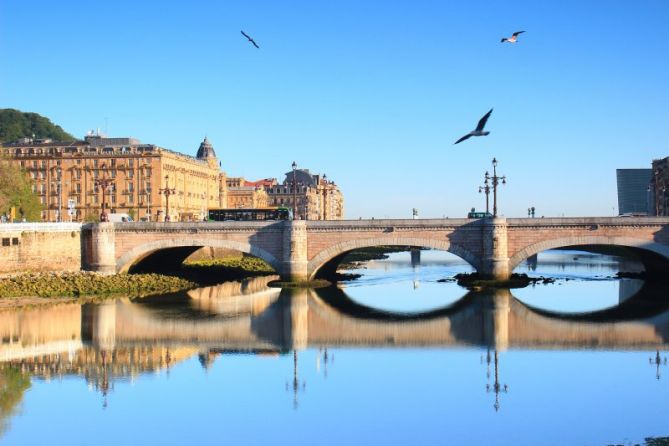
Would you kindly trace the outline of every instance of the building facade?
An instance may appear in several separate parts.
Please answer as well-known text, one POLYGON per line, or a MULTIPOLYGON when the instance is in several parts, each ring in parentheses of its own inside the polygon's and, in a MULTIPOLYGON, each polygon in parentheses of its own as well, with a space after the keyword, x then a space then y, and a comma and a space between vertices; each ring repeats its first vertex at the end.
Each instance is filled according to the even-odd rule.
POLYGON ((109 138, 96 134, 88 134, 83 141, 65 142, 34 139, 25 139, 3 145, 3 154, 26 170, 33 181, 33 192, 38 195, 43 206, 42 217, 43 221, 82 221, 99 219, 102 212, 126 213, 138 220, 164 221, 168 215, 171 221, 201 220, 206 217, 208 208, 224 207, 227 201, 226 174, 220 171, 220 164, 211 145, 206 138, 201 144, 196 157, 192 157, 150 144, 144 144, 133 138, 109 138))
POLYGON ((636 169, 616 169, 618 201, 618 211, 619 215, 652 215, 652 201, 649 200, 650 194, 650 185, 652 177, 652 169, 646 168, 647 169, 640 168, 636 169))
POLYGON ((660 216, 669 216, 669 157, 652 161, 652 168, 650 173, 649 188, 651 192, 650 197, 651 209, 650 214, 660 216))
POLYGON ((227 204, 227 208, 269 208, 269 203, 268 195, 266 190, 277 183, 273 178, 256 181, 249 181, 241 177, 229 177, 227 180, 227 191, 228 195, 227 204))
POLYGON ((285 178, 282 184, 276 184, 267 188, 269 205, 273 207, 286 207, 292 209, 296 219, 313 220, 342 220, 344 216, 344 202, 343 195, 334 181, 328 180, 326 175, 313 174, 307 169, 296 169, 285 174, 285 178))

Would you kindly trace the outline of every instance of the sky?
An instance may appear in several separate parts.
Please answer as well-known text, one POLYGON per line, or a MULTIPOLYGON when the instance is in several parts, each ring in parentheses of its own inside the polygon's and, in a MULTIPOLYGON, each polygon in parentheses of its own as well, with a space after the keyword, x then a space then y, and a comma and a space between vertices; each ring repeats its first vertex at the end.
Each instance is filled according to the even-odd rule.
POLYGON ((79 138, 97 128, 111 136, 127 136, 194 156, 203 137, 208 136, 228 176, 242 176, 250 180, 276 176, 281 181, 293 162, 336 181, 344 195, 346 218, 410 218, 414 207, 423 218, 464 217, 471 207, 485 208, 485 198, 477 191, 494 156, 499 160, 498 173, 508 178, 497 194, 500 215, 522 218, 533 205, 537 216, 604 216, 617 214, 616 168, 649 168, 651 160, 668 156, 669 88, 669 4, 666 0, 612 1, 401 1, 361 0, 211 1, 64 1, 2 0, 0 4, 0 107, 40 113, 79 138), (495 108, 485 128, 492 133, 454 145, 490 108, 495 108), (524 29, 517 44, 500 43, 501 38, 524 29), (242 29, 261 46, 257 50, 240 34, 242 29))

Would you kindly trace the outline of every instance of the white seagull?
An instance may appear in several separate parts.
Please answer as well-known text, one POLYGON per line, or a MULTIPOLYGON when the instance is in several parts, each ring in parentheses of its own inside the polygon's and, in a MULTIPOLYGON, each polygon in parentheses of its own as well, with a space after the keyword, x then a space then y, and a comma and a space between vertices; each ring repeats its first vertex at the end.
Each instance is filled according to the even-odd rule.
POLYGON ((472 131, 455 142, 454 144, 457 144, 473 136, 486 136, 491 132, 483 130, 485 126, 488 119, 492 113, 493 109, 489 110, 479 121, 476 129, 472 131))
POLYGON ((501 43, 507 42, 512 43, 516 43, 519 35, 525 32, 526 31, 517 31, 519 32, 514 32, 510 38, 503 38, 501 39, 501 43))

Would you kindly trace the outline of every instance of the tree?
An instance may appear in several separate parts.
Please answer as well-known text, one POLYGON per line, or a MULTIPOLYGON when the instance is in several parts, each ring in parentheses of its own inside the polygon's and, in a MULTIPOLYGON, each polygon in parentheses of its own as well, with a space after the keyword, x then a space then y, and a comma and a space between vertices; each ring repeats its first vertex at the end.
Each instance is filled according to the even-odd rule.
POLYGON ((47 118, 35 113, 28 113, 13 109, 0 109, 0 142, 12 142, 24 137, 47 138, 60 141, 72 141, 76 139, 73 136, 66 132, 59 126, 54 124, 47 118))
POLYGON ((17 165, 6 159, 0 159, 0 214, 4 214, 9 215, 11 208, 15 208, 16 218, 24 218, 29 221, 40 221, 42 206, 38 198, 32 191, 32 182, 26 172, 17 165))

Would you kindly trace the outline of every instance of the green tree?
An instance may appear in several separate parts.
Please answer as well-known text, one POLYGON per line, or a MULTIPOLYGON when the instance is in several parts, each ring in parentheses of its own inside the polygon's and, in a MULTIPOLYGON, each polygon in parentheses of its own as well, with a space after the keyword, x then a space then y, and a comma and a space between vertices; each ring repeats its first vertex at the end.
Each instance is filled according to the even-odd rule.
POLYGON ((0 159, 0 214, 9 214, 12 207, 15 208, 17 220, 23 218, 29 221, 40 221, 42 207, 38 197, 32 191, 32 182, 27 173, 14 163, 5 159, 0 159))
POLYGON ((47 118, 35 113, 28 113, 13 109, 0 109, 0 142, 12 142, 24 137, 47 138, 60 141, 72 141, 76 139, 73 136, 66 132, 59 126, 54 124, 47 118))

